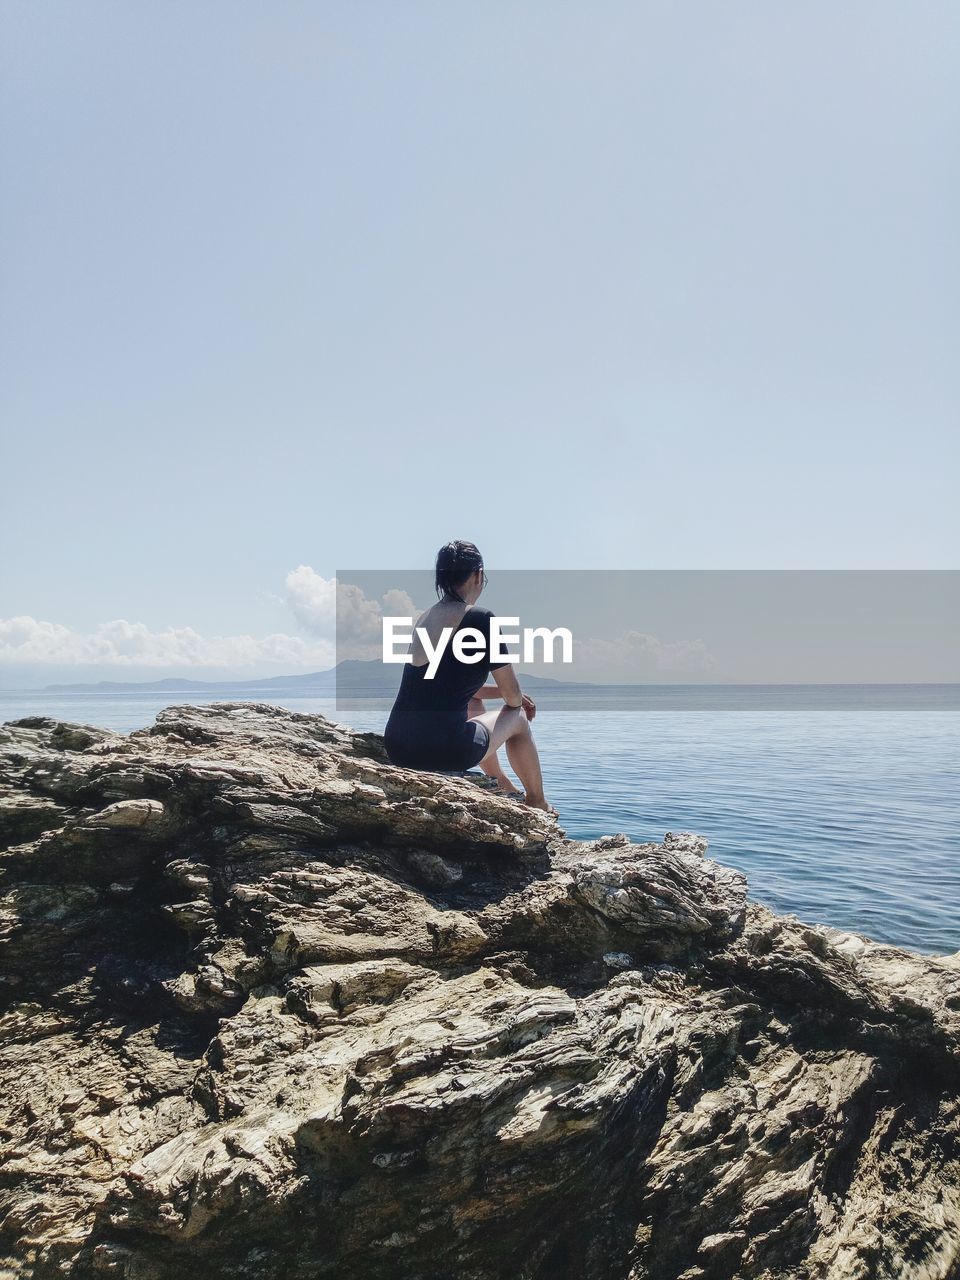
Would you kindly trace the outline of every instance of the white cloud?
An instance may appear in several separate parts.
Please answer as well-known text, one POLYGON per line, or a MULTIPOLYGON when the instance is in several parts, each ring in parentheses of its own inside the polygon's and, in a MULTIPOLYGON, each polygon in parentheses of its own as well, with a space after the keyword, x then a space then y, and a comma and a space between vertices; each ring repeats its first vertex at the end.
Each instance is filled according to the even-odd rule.
POLYGON ((589 668, 608 673, 627 673, 632 677, 643 674, 690 673, 703 673, 716 670, 715 659, 701 639, 666 642, 650 634, 629 630, 612 640, 590 639, 574 643, 574 658, 579 669, 589 668))
POLYGON ((0 620, 0 662, 13 664, 112 665, 139 667, 199 667, 251 669, 265 665, 322 669, 334 664, 334 647, 331 641, 309 640, 277 632, 260 639, 249 635, 205 636, 188 627, 153 631, 144 624, 119 619, 101 624, 87 633, 56 623, 22 616, 0 620))
POLYGON ((0 664, 11 666, 41 665, 146 668, 214 668, 255 673, 270 668, 280 671, 314 670, 332 667, 338 657, 379 657, 381 648, 381 620, 384 613, 417 616, 411 597, 396 589, 386 592, 381 603, 366 598, 361 588, 322 577, 308 565, 300 565, 285 576, 285 600, 306 636, 277 633, 258 638, 247 634, 205 636, 189 626, 152 630, 145 623, 116 619, 84 631, 27 615, 0 619, 0 664))
POLYGON ((423 610, 418 609, 409 594, 401 589, 393 588, 383 594, 383 614, 387 616, 410 617, 415 621, 423 610))
POLYGON ((335 638, 339 658, 379 658, 382 645, 382 619, 384 615, 417 617, 419 613, 408 593, 396 588, 385 591, 381 602, 368 598, 359 586, 325 578, 308 565, 301 565, 287 573, 285 581, 287 601, 299 625, 312 635, 323 637, 331 641, 335 638))
POLYGON ((325 579, 309 566, 301 565, 287 573, 285 581, 286 600, 300 626, 313 634, 333 638, 336 626, 336 578, 325 579))
POLYGON ((338 647, 351 644, 380 644, 382 631, 382 609, 377 601, 367 599, 362 589, 352 584, 340 584, 337 591, 336 606, 336 630, 338 647))

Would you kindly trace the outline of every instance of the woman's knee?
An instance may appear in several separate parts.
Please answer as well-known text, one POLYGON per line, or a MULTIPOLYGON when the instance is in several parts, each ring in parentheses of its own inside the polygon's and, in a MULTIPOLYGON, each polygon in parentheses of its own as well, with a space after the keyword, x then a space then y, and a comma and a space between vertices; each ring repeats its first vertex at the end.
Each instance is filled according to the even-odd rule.
POLYGON ((511 736, 517 736, 530 737, 532 733, 529 721, 525 713, 521 712, 517 719, 518 722, 512 731, 511 736))
POLYGON ((467 718, 472 719, 484 713, 484 705, 481 699, 476 698, 472 698, 468 701, 467 714, 467 718))

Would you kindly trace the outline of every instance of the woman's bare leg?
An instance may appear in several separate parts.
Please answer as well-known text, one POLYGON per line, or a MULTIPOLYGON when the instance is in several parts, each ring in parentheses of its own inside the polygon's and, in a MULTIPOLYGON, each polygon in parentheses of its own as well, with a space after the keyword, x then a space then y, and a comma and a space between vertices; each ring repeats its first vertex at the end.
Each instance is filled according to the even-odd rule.
POLYGON ((485 724, 490 734, 490 746, 487 754, 481 762, 481 768, 495 756, 500 746, 505 744, 509 762, 525 788, 525 802, 533 807, 550 809, 544 795, 543 782, 538 753, 526 715, 521 708, 511 708, 504 706, 498 710, 486 711, 479 715, 470 717, 485 724))
MULTIPOLYGON (((503 770, 497 750, 489 752, 480 762, 480 767, 485 774, 496 780, 499 790, 505 794, 518 796, 522 794, 513 784, 503 770)), ((481 699, 471 698, 468 704, 468 719, 476 719, 484 714, 484 704, 481 699)))

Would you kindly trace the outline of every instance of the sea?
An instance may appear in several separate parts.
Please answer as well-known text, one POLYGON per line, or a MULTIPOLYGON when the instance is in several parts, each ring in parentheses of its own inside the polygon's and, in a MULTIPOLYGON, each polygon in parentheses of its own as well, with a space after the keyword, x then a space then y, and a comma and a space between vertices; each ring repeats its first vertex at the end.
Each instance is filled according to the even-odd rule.
MULTIPOLYGON (((746 873, 752 898, 808 922, 829 924, 924 953, 956 953, 960 940, 960 686, 807 686, 801 695, 779 686, 646 690, 606 690, 602 697, 538 688, 533 726, 542 759, 547 795, 568 835, 581 840, 621 831, 637 842, 660 841, 667 831, 693 831, 708 838, 709 855, 746 873)), ((330 697, 244 687, 206 692, 151 691, 71 692, 0 691, 0 722, 40 715, 124 731, 149 725, 165 705, 227 701, 263 701, 327 717, 358 729, 382 731, 391 700, 359 697, 337 703, 330 697)))

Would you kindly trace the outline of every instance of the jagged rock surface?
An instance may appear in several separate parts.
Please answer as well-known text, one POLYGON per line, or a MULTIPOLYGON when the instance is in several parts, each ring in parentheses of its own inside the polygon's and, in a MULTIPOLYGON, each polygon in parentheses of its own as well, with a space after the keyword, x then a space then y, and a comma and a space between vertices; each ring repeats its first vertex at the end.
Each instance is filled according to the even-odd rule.
POLYGON ((0 1272, 24 1277, 295 1280, 782 1280, 956 1280, 960 1273, 960 1118, 957 1099, 960 972, 954 959, 924 957, 778 916, 747 901, 744 877, 705 858, 706 841, 687 833, 638 847, 619 835, 588 843, 568 841, 551 820, 466 780, 391 768, 377 738, 266 705, 168 708, 152 728, 123 736, 38 718, 0 727, 0 1136, 0 1272))

